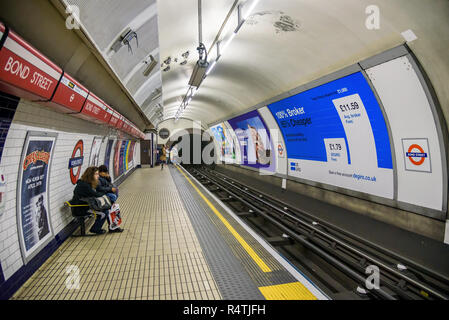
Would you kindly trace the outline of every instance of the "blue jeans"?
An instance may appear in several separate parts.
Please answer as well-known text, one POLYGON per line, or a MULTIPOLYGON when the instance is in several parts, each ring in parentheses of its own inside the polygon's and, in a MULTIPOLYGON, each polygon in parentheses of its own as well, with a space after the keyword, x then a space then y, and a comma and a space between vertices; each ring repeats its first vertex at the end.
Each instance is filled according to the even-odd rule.
MULTIPOLYGON (((91 229, 92 232, 97 232, 101 230, 108 216, 109 212, 109 210, 104 210, 102 213, 104 214, 102 218, 102 216, 101 213, 98 213, 95 221, 91 229)), ((107 193, 107 195, 113 204, 117 199, 117 195, 113 193, 107 193)))
POLYGON ((92 232, 97 232, 101 230, 103 226, 103 225, 106 220, 108 213, 109 210, 105 210, 105 212, 103 212, 103 217, 102 214, 99 212, 97 212, 96 219, 90 230, 92 232))
POLYGON ((115 203, 117 199, 117 195, 113 193, 107 193, 107 195, 113 204, 114 203, 115 203))

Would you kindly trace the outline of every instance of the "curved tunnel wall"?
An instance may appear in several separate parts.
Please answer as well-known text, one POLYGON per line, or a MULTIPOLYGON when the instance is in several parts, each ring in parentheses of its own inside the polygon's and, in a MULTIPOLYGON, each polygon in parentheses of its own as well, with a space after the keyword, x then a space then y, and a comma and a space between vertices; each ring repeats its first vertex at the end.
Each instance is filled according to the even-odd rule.
POLYGON ((2 110, 7 104, 9 121, 2 112, 2 148, 0 169, 2 178, 0 186, 1 197, 0 205, 0 297, 5 298, 27 279, 33 272, 76 228, 70 210, 64 207, 64 202, 71 200, 75 186, 72 181, 76 181, 88 166, 106 164, 115 183, 121 183, 140 163, 140 142, 125 137, 105 126, 97 125, 87 121, 56 112, 39 104, 0 93, 2 110), (38 222, 34 217, 37 212, 32 203, 41 196, 46 214, 38 222))
POLYGON ((211 126, 209 130, 214 139, 219 160, 228 164, 236 164, 244 168, 318 187, 413 212, 442 221, 447 220, 447 130, 438 102, 434 97, 413 55, 406 46, 400 46, 350 67, 274 98, 256 106, 246 113, 211 126), (242 135, 242 129, 256 126, 259 132, 267 132, 271 139, 255 138, 264 140, 263 148, 271 150, 271 166, 260 166, 256 151, 250 151, 254 135, 242 135), (252 157, 252 163, 247 162, 252 157))

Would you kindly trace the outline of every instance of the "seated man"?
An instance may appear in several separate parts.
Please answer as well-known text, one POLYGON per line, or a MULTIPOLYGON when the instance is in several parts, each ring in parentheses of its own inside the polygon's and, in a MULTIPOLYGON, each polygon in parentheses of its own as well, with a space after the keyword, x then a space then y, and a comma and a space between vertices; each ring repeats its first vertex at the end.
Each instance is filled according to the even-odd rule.
MULTIPOLYGON (((97 187, 97 191, 101 192, 107 195, 110 199, 112 203, 115 203, 117 199, 118 195, 118 188, 113 185, 112 182, 111 178, 108 172, 108 168, 104 165, 99 166, 99 183, 97 187)), ((112 230, 111 228, 111 224, 112 222, 108 220, 109 225, 110 227, 109 232, 121 232, 124 230, 123 229, 119 227, 112 230)))
POLYGON ((97 191, 105 193, 110 199, 113 204, 117 199, 118 195, 118 188, 116 187, 112 184, 112 180, 108 172, 108 168, 104 165, 99 166, 99 183, 97 187, 97 191))

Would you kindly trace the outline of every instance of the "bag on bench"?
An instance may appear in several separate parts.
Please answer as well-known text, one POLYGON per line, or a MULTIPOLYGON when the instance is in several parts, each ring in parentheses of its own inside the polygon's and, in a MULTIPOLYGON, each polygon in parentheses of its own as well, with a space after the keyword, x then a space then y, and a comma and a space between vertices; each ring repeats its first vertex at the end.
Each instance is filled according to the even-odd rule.
POLYGON ((101 196, 103 197, 94 197, 84 198, 80 200, 87 202, 88 203, 90 208, 97 211, 101 211, 108 210, 111 208, 112 204, 108 196, 106 195, 101 196))

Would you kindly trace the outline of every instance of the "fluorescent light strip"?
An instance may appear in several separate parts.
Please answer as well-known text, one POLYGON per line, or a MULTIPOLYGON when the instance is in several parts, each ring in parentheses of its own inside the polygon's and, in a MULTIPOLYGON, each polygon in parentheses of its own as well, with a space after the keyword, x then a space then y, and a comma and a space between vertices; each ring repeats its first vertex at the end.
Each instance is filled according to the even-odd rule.
POLYGON ((207 70, 205 74, 207 75, 205 76, 209 75, 212 70, 215 66, 217 62, 216 59, 210 66, 208 70, 207 70))
MULTIPOLYGON (((218 60, 225 51, 237 34, 236 32, 233 32, 230 36, 228 40, 224 43, 222 47, 221 46, 221 41, 216 45, 220 45, 219 51, 219 55, 218 55, 216 60, 212 63, 208 69, 205 74, 207 77, 211 72, 212 70, 215 66, 218 60)), ((191 87, 190 86, 187 92, 188 97, 190 93, 190 96, 186 103, 183 102, 180 106, 177 113, 175 117, 175 121, 177 121, 182 114, 185 109, 192 99, 196 94, 199 88, 196 89, 196 90, 191 87)), ((259 0, 254 0, 246 13, 243 17, 243 20, 246 20, 259 2, 259 0)))
POLYGON ((245 20, 249 17, 251 13, 254 9, 258 3, 260 1, 258 0, 254 0, 251 5, 243 16, 243 20, 245 20))

